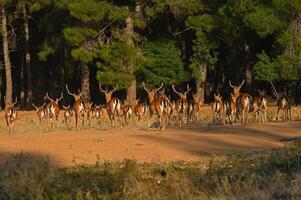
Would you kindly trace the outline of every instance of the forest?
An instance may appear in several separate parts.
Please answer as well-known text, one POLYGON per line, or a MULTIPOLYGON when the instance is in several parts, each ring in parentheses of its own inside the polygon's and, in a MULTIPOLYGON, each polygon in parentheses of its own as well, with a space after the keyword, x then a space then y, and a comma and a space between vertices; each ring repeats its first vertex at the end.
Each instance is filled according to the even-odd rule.
POLYGON ((46 92, 52 97, 57 97, 64 93, 64 105, 72 101, 72 97, 67 95, 65 84, 73 92, 82 91, 84 100, 91 100, 97 104, 104 103, 105 99, 99 89, 99 84, 108 88, 118 87, 117 96, 130 101, 137 98, 146 101, 146 95, 143 89, 143 83, 149 87, 157 87, 163 82, 166 87, 166 93, 175 98, 170 86, 174 84, 181 90, 185 90, 187 83, 193 88, 193 93, 198 93, 204 102, 210 102, 215 92, 221 93, 226 99, 230 89, 227 81, 238 84, 244 79, 245 83, 243 90, 255 94, 257 89, 264 89, 273 98, 271 83, 273 83, 278 92, 284 92, 292 98, 297 105, 301 100, 301 0, 128 0, 1 0, 1 31, 2 47, 0 86, 2 107, 4 106, 4 97, 9 104, 17 98, 19 107, 23 109, 32 109, 32 103, 40 104, 44 101, 46 92))

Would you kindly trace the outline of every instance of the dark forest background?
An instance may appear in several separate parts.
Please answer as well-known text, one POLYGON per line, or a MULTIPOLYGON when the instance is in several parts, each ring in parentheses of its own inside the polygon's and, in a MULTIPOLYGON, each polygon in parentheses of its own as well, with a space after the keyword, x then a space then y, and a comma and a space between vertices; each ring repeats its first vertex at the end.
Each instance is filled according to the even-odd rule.
POLYGON ((156 87, 163 81, 166 86, 166 93, 173 95, 169 87, 174 83, 179 90, 185 89, 188 82, 195 92, 206 102, 210 102, 214 92, 220 92, 226 99, 230 90, 227 81, 237 84, 245 79, 244 91, 255 94, 257 89, 264 89, 272 97, 271 81, 279 92, 285 92, 297 103, 301 101, 301 0, 134 0, 18 0, 1 0, 1 55, 1 77, 0 81, 2 108, 5 95, 7 102, 12 102, 17 96, 20 108, 31 109, 31 103, 41 104, 47 91, 51 97, 59 97, 62 91, 65 95, 64 104, 70 104, 73 100, 66 94, 65 83, 72 92, 82 91, 86 100, 90 100, 98 104, 105 100, 98 88, 99 82, 105 87, 112 88, 118 83, 120 90, 115 94, 121 98, 130 100, 138 98, 145 100, 145 94, 142 88, 142 81, 149 87, 156 87))

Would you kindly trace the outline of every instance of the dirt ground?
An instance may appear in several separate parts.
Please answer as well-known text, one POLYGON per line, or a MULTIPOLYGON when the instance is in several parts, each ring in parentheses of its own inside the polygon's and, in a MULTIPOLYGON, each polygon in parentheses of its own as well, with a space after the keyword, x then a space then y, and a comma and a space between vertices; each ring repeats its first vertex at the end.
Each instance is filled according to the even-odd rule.
MULTIPOLYGON (((264 124, 260 124, 215 126, 194 126, 191 128, 178 128, 168 129, 163 133, 159 133, 152 129, 122 128, 118 128, 110 130, 102 130, 98 128, 91 128, 75 132, 71 127, 60 127, 54 131, 49 131, 46 125, 42 127, 37 122, 36 117, 34 112, 20 112, 20 120, 16 125, 15 132, 10 134, 7 131, 3 120, 0 124, 0 165, 18 157, 20 153, 26 155, 31 159, 43 159, 47 157, 52 164, 59 166, 69 166, 75 164, 95 164, 97 160, 102 161, 121 161, 125 159, 134 159, 140 162, 179 161, 196 161, 214 156, 223 155, 235 151, 252 151, 262 149, 278 148, 284 146, 282 139, 294 137, 301 137, 301 121, 285 122, 272 122, 264 124)), ((4 118, 4 113, 1 111, 0 116, 4 118)))

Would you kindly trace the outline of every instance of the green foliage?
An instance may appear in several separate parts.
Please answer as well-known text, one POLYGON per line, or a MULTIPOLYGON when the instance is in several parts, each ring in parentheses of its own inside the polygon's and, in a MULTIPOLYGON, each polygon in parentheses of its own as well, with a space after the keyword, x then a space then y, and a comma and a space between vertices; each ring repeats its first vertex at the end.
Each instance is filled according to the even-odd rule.
POLYGON ((180 50, 175 41, 169 40, 158 40, 160 41, 148 42, 143 45, 142 50, 144 55, 146 59, 145 61, 137 73, 137 78, 140 82, 144 81, 148 84, 153 86, 158 85, 162 82, 168 85, 180 83, 188 79, 188 75, 184 68, 183 63, 180 57, 180 50))
POLYGON ((256 7, 253 11, 245 15, 244 20, 247 26, 248 26, 253 29, 262 37, 272 34, 281 29, 286 26, 285 25, 281 19, 275 14, 273 9, 266 7, 256 7))
POLYGON ((110 45, 106 46, 108 45, 101 46, 97 51, 98 56, 99 60, 97 64, 99 71, 97 74, 97 78, 99 82, 105 85, 114 85, 118 83, 121 87, 125 87, 129 86, 131 82, 134 78, 132 74, 138 69, 143 58, 141 54, 139 49, 132 45, 128 44, 124 42, 114 42, 110 45))
POLYGON ((69 44, 76 47, 77 46, 81 45, 82 43, 90 37, 96 34, 96 31, 90 28, 72 27, 73 28, 69 27, 63 30, 64 37, 69 44))
POLYGON ((81 47, 80 48, 74 49, 72 49, 71 54, 73 58, 77 61, 81 61, 85 63, 89 63, 93 61, 93 60, 96 56, 96 54, 92 52, 88 51, 81 47))
POLYGON ((260 80, 272 81, 273 80, 278 79, 279 76, 278 75, 275 68, 274 64, 271 60, 269 56, 264 52, 263 52, 257 56, 259 61, 255 64, 254 69, 255 79, 260 80))
POLYGON ((53 55, 55 52, 55 50, 46 43, 44 43, 41 48, 39 52, 38 53, 38 57, 40 61, 46 61, 48 56, 53 55))

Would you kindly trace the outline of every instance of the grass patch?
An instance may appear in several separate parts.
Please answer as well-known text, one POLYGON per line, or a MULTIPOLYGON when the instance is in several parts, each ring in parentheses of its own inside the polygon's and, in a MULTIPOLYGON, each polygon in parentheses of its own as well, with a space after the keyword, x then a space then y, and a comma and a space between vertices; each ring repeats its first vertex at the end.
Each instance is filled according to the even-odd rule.
MULTIPOLYGON (((135 161, 127 160, 123 162, 108 162, 102 163, 98 162, 93 166, 82 165, 69 168, 60 168, 51 166, 48 161, 28 164, 24 165, 15 161, 13 166, 9 164, 1 170, 0 181, 0 199, 300 199, 301 195, 301 144, 300 140, 292 140, 286 147, 282 149, 251 153, 238 153, 219 158, 215 158, 206 163, 202 162, 189 163, 187 162, 175 162, 155 164, 137 164, 135 161)), ((23 155, 17 155, 15 159, 22 159, 23 155)))

